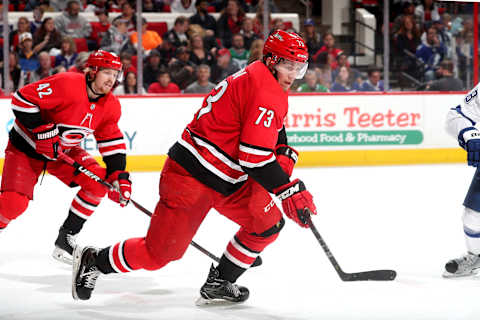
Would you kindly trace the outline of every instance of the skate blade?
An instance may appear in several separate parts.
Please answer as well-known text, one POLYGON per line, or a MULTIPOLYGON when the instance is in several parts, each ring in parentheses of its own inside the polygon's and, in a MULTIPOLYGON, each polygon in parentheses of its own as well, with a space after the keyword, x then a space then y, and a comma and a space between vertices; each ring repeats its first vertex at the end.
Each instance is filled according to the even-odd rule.
POLYGON ((466 278, 473 277, 477 275, 478 271, 474 271, 470 273, 456 274, 451 273, 447 271, 444 271, 444 273, 442 275, 443 278, 449 279, 462 278, 466 278))
POLYGON ((64 263, 68 265, 72 265, 72 258, 70 254, 69 254, 65 251, 57 247, 56 246, 52 254, 52 257, 56 260, 60 262, 64 263))
POLYGON ((75 286, 77 276, 79 272, 79 267, 81 262, 81 258, 83 250, 84 249, 76 245, 73 252, 72 271, 72 296, 74 300, 79 300, 79 298, 76 291, 76 284, 75 286))
POLYGON ((222 299, 206 299, 200 296, 195 302, 195 305, 200 307, 215 306, 228 306, 240 304, 244 302, 245 301, 238 302, 222 299))

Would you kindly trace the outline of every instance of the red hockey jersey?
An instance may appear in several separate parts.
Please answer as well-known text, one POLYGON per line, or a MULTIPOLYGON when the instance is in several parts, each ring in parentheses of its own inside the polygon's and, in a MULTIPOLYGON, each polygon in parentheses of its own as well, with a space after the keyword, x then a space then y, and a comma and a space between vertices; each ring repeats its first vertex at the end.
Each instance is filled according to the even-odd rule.
POLYGON ((93 134, 97 142, 100 152, 104 157, 113 155, 126 153, 126 146, 118 124, 121 114, 121 108, 118 99, 111 93, 94 100, 89 100, 87 93, 87 84, 84 74, 64 72, 46 78, 26 86, 14 93, 11 106, 16 116, 15 122, 10 134, 10 139, 15 146, 28 154, 40 158, 35 152, 35 140, 31 132, 32 125, 28 125, 32 119, 39 119, 43 123, 53 123, 57 124, 63 149, 67 149, 80 144, 88 135, 93 134))
POLYGON ((283 127, 284 120, 288 111, 288 97, 266 66, 262 62, 257 61, 219 83, 204 100, 202 106, 197 112, 177 143, 170 149, 169 156, 176 161, 200 181, 223 194, 228 195, 239 189, 249 177, 242 168, 260 168, 276 160, 274 149, 277 143, 278 133, 283 127))

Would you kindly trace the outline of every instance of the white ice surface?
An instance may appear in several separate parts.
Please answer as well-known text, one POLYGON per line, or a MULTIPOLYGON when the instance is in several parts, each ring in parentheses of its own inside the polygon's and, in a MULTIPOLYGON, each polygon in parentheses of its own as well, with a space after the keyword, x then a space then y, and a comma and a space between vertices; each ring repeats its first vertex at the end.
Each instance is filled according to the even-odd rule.
MULTIPOLYGON (((251 290, 250 298, 245 304, 233 306, 198 307, 194 304, 199 288, 205 281, 211 260, 191 246, 183 259, 155 272, 137 271, 129 274, 101 276, 90 301, 76 302, 71 298, 71 270, 50 257, 58 229, 65 218, 74 192, 49 175, 45 177, 43 183, 36 186, 35 199, 25 213, 0 234, 0 319, 60 319, 64 320, 87 319, 116 319, 120 320, 143 319, 250 319, 254 320, 319 319, 480 319, 480 278, 448 280, 441 277, 445 261, 465 253, 461 219, 462 202, 475 170, 464 165, 413 166, 296 169, 294 174, 302 179, 315 198, 319 213, 314 222, 343 269, 348 272, 393 268, 399 273, 394 282, 341 282, 310 230, 302 229, 288 219, 279 239, 262 253, 264 265, 248 271, 237 281, 251 290)), ((144 236, 150 219, 132 206, 122 209, 105 200, 87 223, 79 237, 79 243, 103 247, 131 237, 144 236)), ((219 256, 237 229, 235 225, 212 210, 202 225, 194 240, 219 256)), ((134 199, 152 211, 157 200, 159 173, 134 173, 134 199)))

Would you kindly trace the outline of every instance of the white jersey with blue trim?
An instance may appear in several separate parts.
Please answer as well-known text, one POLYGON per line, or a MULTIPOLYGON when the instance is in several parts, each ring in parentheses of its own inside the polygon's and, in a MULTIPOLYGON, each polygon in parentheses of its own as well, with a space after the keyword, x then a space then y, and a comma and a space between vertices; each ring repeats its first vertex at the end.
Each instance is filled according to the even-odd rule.
POLYGON ((479 125, 480 121, 480 82, 467 94, 459 105, 451 108, 447 115, 446 124, 446 129, 448 133, 458 140, 459 138, 463 140, 463 137, 459 137, 460 132, 465 132, 464 128, 474 127, 478 130, 480 127, 479 125))

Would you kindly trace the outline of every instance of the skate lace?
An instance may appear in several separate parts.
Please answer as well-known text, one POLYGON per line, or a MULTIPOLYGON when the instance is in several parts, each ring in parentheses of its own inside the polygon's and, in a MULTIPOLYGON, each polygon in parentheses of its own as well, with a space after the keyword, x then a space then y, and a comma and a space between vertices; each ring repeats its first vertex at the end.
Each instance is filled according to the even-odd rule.
POLYGON ((84 280, 84 287, 91 289, 94 289, 95 285, 100 273, 97 267, 92 267, 89 271, 83 274, 84 280))
POLYGON ((472 266, 477 262, 478 258, 479 257, 473 254, 468 254, 464 256, 463 259, 466 265, 472 266))
POLYGON ((233 284, 229 282, 227 282, 225 288, 226 292, 233 295, 234 297, 238 297, 242 294, 241 293, 237 285, 233 284))
POLYGON ((66 240, 68 244, 72 247, 75 247, 75 243, 76 235, 67 234, 66 236, 66 240))

